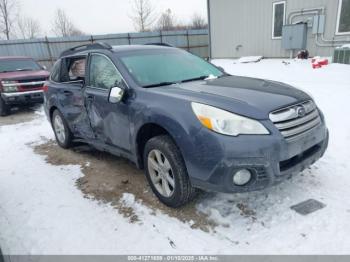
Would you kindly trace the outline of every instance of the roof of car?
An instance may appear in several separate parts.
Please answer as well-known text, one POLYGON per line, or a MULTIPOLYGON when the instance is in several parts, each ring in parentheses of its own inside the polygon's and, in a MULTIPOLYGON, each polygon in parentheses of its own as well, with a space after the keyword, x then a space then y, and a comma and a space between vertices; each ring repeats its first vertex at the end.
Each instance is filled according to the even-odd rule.
POLYGON ((8 60, 23 59, 31 59, 33 58, 22 56, 3 56, 1 57, 0 55, 0 60, 8 60))
POLYGON ((164 43, 162 44, 160 43, 140 45, 129 45, 111 46, 105 43, 94 43, 96 44, 84 45, 83 45, 71 48, 64 51, 60 54, 60 59, 61 57, 85 55, 90 52, 105 50, 109 50, 116 54, 133 51, 140 51, 155 50, 174 49, 174 47, 164 43))

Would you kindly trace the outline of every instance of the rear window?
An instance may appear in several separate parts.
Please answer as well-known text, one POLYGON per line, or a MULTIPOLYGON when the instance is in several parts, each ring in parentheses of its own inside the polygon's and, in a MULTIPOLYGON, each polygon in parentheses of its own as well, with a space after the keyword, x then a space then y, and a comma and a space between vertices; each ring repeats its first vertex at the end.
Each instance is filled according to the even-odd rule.
POLYGON ((27 59, 15 59, 13 60, 1 60, 0 63, 0 73, 10 72, 23 71, 35 71, 40 70, 42 69, 39 64, 34 61, 35 60, 27 59))

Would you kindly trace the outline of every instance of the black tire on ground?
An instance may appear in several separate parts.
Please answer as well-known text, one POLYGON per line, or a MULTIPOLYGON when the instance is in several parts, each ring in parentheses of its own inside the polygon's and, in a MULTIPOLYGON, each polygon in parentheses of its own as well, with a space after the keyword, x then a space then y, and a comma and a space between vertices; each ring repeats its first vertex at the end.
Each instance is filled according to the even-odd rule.
POLYGON ((182 206, 192 201, 198 194, 199 190, 195 188, 191 185, 186 166, 180 151, 176 145, 170 137, 166 135, 164 135, 151 138, 146 144, 143 157, 144 161, 145 173, 148 181, 154 193, 159 199, 163 203, 168 206, 174 208, 182 206), (169 162, 172 170, 171 174, 175 182, 175 185, 173 189, 173 193, 170 197, 166 197, 161 194, 156 188, 156 187, 152 181, 148 165, 148 158, 150 154, 153 150, 159 150, 169 162))
POLYGON ((0 116, 7 116, 10 112, 10 106, 6 105, 2 98, 0 96, 0 116))
POLYGON ((52 126, 55 134, 56 140, 59 146, 65 149, 72 147, 73 143, 73 135, 70 130, 66 121, 63 116, 59 110, 55 110, 53 113, 51 121, 52 126), (57 118, 61 119, 63 126, 64 139, 60 138, 59 134, 55 127, 55 122, 56 118, 57 118))

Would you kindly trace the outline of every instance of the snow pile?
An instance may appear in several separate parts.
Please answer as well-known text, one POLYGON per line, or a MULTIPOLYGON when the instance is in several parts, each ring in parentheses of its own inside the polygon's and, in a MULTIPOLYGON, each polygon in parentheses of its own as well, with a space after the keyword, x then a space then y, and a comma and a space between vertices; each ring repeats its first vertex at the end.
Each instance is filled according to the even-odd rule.
POLYGON ((255 63, 260 62, 263 58, 263 56, 250 56, 246 57, 243 57, 237 60, 239 61, 236 62, 241 63, 255 63))

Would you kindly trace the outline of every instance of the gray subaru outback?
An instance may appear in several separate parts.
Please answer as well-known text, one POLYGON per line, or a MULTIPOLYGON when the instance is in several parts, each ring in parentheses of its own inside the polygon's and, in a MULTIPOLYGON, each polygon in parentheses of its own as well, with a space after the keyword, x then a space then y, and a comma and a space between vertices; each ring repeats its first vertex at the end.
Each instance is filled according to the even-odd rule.
POLYGON ((45 86, 45 111, 52 126, 58 143, 62 148, 69 148, 75 142, 85 142, 96 148, 130 160, 144 170, 149 183, 155 195, 165 204, 172 207, 178 207, 187 203, 194 198, 200 189, 210 191, 230 193, 254 191, 275 185, 307 168, 321 158, 327 147, 329 137, 323 114, 309 95, 300 90, 282 83, 260 79, 229 75, 221 69, 190 53, 173 47, 156 45, 112 46, 102 43, 73 48, 63 52, 53 68, 50 79, 45 86))

